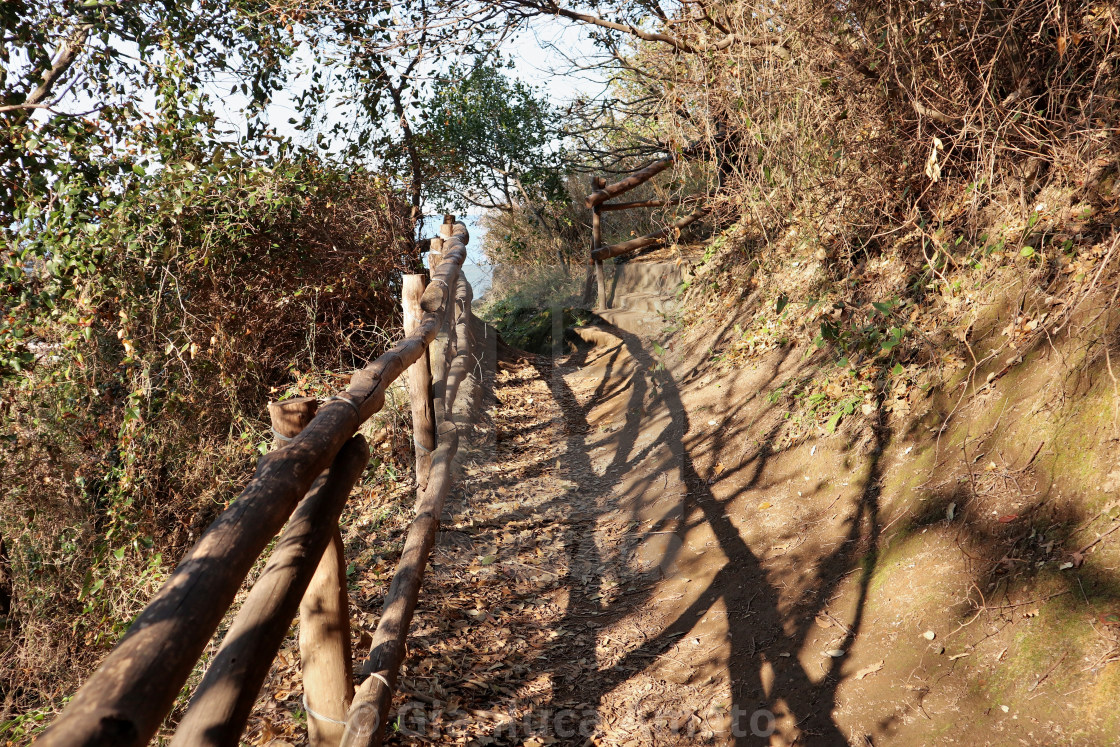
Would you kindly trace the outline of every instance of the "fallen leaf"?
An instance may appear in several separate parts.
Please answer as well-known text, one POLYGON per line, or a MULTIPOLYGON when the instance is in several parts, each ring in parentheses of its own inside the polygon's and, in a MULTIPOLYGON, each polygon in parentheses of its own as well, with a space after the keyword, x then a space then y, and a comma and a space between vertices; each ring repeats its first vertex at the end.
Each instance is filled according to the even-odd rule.
POLYGON ((885 660, 879 660, 879 661, 857 671, 854 677, 857 680, 861 680, 868 676, 881 670, 885 664, 885 660))
POLYGON ((1018 519, 1020 517, 1016 514, 1009 514, 999 517, 998 521, 1001 523, 1010 523, 1018 519))
POLYGON ((758 507, 760 510, 764 510, 772 507, 772 503, 768 501, 763 501, 765 502, 760 503, 758 507))
POLYGON ((1120 626, 1120 612, 1113 611, 1113 612, 1102 613, 1097 617, 1102 624, 1110 626, 1120 626))

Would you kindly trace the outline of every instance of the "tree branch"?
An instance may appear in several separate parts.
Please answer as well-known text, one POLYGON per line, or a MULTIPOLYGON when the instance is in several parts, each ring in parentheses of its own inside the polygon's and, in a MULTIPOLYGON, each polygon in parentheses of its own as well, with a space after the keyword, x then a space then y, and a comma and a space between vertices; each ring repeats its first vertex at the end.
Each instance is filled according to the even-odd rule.
POLYGON ((50 69, 45 72, 39 85, 27 95, 22 103, 0 107, 0 112, 49 108, 50 105, 43 103, 49 98, 54 87, 70 68, 82 50, 89 35, 91 24, 80 24, 74 31, 60 46, 55 59, 50 69))
POLYGON ((739 40, 735 34, 730 34, 715 43, 707 44, 691 43, 678 37, 663 33, 646 31, 630 24, 619 23, 596 16, 561 7, 555 3, 548 4, 532 2, 532 0, 515 0, 516 4, 532 9, 540 13, 559 16, 583 23, 629 34, 645 41, 664 43, 681 52, 692 53, 722 50, 731 46, 739 40))

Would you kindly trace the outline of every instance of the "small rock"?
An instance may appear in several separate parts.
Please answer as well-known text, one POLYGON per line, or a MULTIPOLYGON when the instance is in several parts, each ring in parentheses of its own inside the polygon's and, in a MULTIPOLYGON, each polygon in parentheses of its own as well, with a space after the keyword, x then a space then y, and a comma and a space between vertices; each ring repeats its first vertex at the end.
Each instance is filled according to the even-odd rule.
POLYGON ((934 640, 936 638, 936 634, 933 630, 928 630, 922 634, 924 638, 930 641, 934 640))
POLYGON ((837 658, 841 657, 845 655, 845 651, 841 649, 831 649, 824 652, 825 656, 833 658, 837 658))
POLYGON ((931 647, 935 654, 940 655, 944 654, 946 648, 942 645, 939 644, 931 647))

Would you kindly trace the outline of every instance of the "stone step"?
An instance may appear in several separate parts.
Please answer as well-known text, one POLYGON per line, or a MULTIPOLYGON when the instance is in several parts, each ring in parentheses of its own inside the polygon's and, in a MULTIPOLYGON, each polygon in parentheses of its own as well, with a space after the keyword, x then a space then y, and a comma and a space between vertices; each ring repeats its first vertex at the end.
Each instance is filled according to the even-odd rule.
POLYGON ((632 293, 617 297, 613 306, 620 309, 624 309, 653 314, 666 314, 676 310, 677 306, 677 298, 670 296, 666 296, 655 293, 632 293))
POLYGON ((624 309, 600 309, 595 312, 605 321, 623 331, 646 337, 657 336, 666 326, 665 320, 660 316, 646 312, 622 308, 624 309))
MULTIPOLYGON (((610 281, 608 286, 615 300, 629 294, 652 294, 672 297, 683 282, 682 267, 674 262, 628 262, 614 267, 614 276, 610 281)), ((611 306, 618 306, 616 302, 611 306)))

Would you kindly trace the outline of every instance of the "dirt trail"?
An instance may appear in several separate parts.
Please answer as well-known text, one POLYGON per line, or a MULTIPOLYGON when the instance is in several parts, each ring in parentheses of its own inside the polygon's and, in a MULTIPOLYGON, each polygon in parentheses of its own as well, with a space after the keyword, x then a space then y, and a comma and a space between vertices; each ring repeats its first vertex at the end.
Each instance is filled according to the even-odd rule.
POLYGON ((412 700, 402 705, 399 736, 404 742, 437 740, 490 744, 766 744, 772 732, 814 734, 820 743, 847 744, 830 717, 834 688, 819 686, 790 659, 806 630, 786 630, 779 597, 719 495, 718 481, 701 476, 688 447, 713 437, 720 444, 741 440, 709 403, 697 402, 712 418, 694 427, 678 386, 637 338, 614 328, 580 330, 591 345, 555 363, 543 358, 505 365, 495 381, 494 442, 479 449, 468 466, 462 500, 453 506, 431 568, 403 688, 412 700))
MULTIPOLYGON (((987 506, 960 493, 957 476, 937 469, 926 433, 879 418, 854 435, 778 447, 784 408, 766 394, 813 363, 788 347, 757 366, 725 374, 694 366, 627 332, 606 326, 576 330, 586 343, 564 357, 504 361, 495 379, 491 438, 468 451, 463 484, 449 504, 414 626, 392 742, 406 744, 581 745, 1108 744, 1117 637, 1102 624, 1098 640, 1054 641, 1050 605, 1074 598, 1070 588, 983 575, 980 552, 1017 558, 1046 538, 1007 528, 979 536, 987 506), (975 614, 974 595, 983 586, 987 607, 975 614), (968 522, 953 521, 954 510, 974 512, 968 522), (934 476, 959 488, 930 487, 934 476)), ((1089 584, 1085 605, 1067 614, 1085 617, 1117 595, 1089 584)), ((1016 479, 1030 491, 1031 474, 1024 467, 1016 479)))

